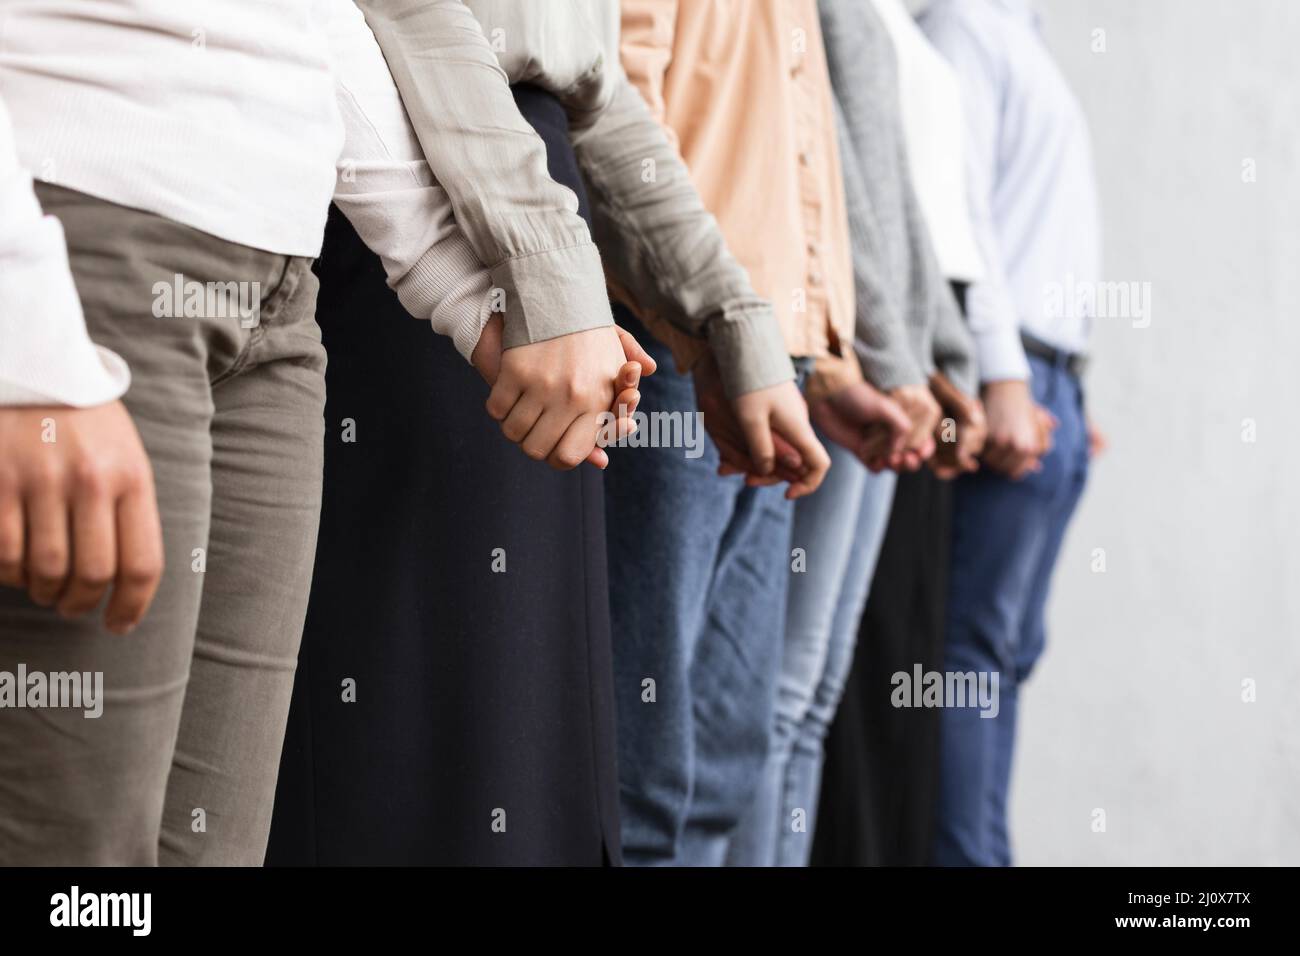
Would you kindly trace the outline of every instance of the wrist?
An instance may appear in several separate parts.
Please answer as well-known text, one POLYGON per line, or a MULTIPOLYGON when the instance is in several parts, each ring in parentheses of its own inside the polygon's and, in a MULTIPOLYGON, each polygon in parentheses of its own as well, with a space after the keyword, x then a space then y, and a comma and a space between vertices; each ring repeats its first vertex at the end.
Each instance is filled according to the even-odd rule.
POLYGON ((498 312, 488 318, 481 331, 469 357, 471 365, 492 384, 495 380, 500 368, 502 351, 503 319, 498 312))
POLYGON ((982 391, 985 396, 1020 395, 1029 395, 1029 384, 1027 380, 1021 379, 1001 379, 983 383, 982 391))

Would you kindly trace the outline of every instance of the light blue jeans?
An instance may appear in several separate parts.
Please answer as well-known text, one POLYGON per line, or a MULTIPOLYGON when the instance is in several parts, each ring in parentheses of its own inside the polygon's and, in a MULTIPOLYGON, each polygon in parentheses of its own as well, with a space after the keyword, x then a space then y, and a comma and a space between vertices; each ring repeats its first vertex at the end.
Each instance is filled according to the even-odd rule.
POLYGON ((830 471, 820 490, 796 503, 791 548, 805 551, 806 568, 791 571, 787 597, 785 634, 771 743, 756 799, 732 839, 727 863, 738 866, 807 866, 811 851, 824 755, 823 743, 840 701, 853 656, 859 624, 888 521, 896 479, 893 471, 872 475, 851 453, 822 438, 833 460, 830 471))

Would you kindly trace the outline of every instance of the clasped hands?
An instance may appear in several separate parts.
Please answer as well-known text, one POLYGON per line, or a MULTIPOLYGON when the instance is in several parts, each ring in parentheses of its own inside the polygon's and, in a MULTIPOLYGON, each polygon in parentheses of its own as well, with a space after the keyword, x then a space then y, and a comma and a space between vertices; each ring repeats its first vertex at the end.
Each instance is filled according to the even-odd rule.
MULTIPOLYGON (((817 489, 829 468, 829 458, 812 428, 814 422, 826 437, 850 451, 870 470, 916 471, 926 462, 944 480, 979 469, 980 463, 1017 480, 1041 467, 1041 459, 1051 449, 1055 418, 1034 402, 1025 382, 991 382, 983 388, 983 402, 960 391, 938 372, 924 385, 904 385, 884 393, 865 382, 854 383, 808 406, 792 381, 727 399, 715 359, 707 352, 693 370, 698 405, 720 456, 719 474, 743 474, 751 486, 788 482, 787 497, 798 498, 817 489)), ((565 471, 586 461, 603 470, 610 460, 597 439, 607 433, 601 416, 616 415, 615 435, 621 439, 634 433, 641 375, 654 374, 657 364, 628 331, 610 325, 508 350, 502 350, 502 317, 495 314, 485 327, 471 361, 492 388, 485 407, 507 437, 532 458, 565 471)))
MULTIPOLYGON (((564 471, 587 461, 603 470, 610 459, 596 441, 605 430, 600 417, 612 412, 616 417, 615 435, 621 439, 637 431, 633 415, 640 401, 639 378, 655 373, 656 362, 626 330, 614 325, 505 350, 502 346, 503 319, 496 314, 487 322, 471 361, 492 388, 486 406, 489 415, 500 423, 504 437, 520 445, 526 455, 564 471)), ((707 354, 694 370, 697 393, 706 428, 727 461, 764 483, 790 481, 787 497, 796 498, 817 489, 829 466, 829 457, 813 432, 803 398, 792 381, 727 399, 714 358, 707 354)))
POLYGON ((885 392, 863 381, 851 384, 812 404, 811 418, 825 436, 851 452, 873 473, 888 470, 913 473, 926 463, 943 480, 978 469, 985 446, 988 428, 982 404, 977 398, 965 394, 940 373, 932 374, 927 384, 902 385, 885 392))
POLYGON ((657 364, 628 331, 616 326, 606 326, 506 350, 502 350, 503 318, 497 313, 489 319, 470 360, 491 388, 485 410, 500 424, 503 434, 533 460, 544 461, 557 470, 571 470, 586 461, 603 470, 609 463, 607 452, 596 444, 603 431, 601 415, 612 412, 616 417, 616 435, 621 439, 637 430, 632 415, 640 401, 640 376, 654 374, 657 364))

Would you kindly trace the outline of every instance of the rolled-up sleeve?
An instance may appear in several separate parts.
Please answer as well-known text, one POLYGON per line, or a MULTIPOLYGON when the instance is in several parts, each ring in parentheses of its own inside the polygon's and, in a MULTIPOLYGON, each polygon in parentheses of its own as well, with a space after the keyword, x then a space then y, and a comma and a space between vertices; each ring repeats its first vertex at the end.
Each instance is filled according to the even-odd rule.
POLYGON ((493 286, 499 290, 504 320, 504 345, 508 348, 612 324, 601 259, 571 190, 553 181, 547 170, 546 146, 518 111, 505 76, 474 14, 460 0, 356 0, 382 50, 435 179, 448 194, 457 221, 472 248, 489 269, 493 286))
POLYGON ((409 313, 430 320, 434 332, 450 337, 465 360, 470 360, 491 310, 491 277, 455 219, 449 197, 432 176, 380 50, 361 13, 352 0, 329 0, 327 27, 338 105, 344 122, 345 142, 338 164, 334 202, 353 225, 361 239, 380 258, 389 283, 409 313))

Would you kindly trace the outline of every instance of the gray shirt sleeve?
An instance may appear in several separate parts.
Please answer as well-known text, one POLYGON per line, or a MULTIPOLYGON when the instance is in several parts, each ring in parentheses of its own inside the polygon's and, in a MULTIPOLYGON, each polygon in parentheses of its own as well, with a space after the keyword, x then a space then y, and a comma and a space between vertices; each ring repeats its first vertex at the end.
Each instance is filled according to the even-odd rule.
MULTIPOLYGON (((555 183, 547 172, 545 145, 518 112, 508 82, 473 13, 460 0, 357 0, 382 49, 434 175, 450 197, 458 223, 506 296, 504 346, 513 347, 611 323, 602 262, 571 191, 555 183)), ((574 119, 573 141, 591 193, 597 235, 613 279, 686 332, 709 339, 729 395, 734 395, 793 379, 794 372, 770 304, 755 294, 744 270, 727 251, 720 230, 699 199, 682 164, 640 96, 623 75, 615 49, 603 57, 606 70, 618 72, 588 86, 610 91, 606 99, 574 119), (659 178, 648 183, 642 179, 643 160, 651 160, 659 178)), ((569 36, 559 29, 510 33, 513 42, 540 47, 515 52, 544 74, 550 43, 558 63, 572 60, 563 44, 601 42, 592 34, 569 36)))
POLYGON ((640 94, 620 70, 612 100, 589 125, 575 133, 574 142, 592 204, 595 233, 612 280, 628 291, 639 305, 662 316, 687 333, 706 338, 716 358, 727 394, 733 396, 794 379, 794 370, 771 305, 753 290, 746 271, 728 250, 718 223, 705 207, 682 160, 640 94))
POLYGON ((459 225, 481 260, 487 265, 494 286, 504 291, 504 346, 508 348, 613 324, 601 261, 572 191, 553 181, 548 172, 545 145, 517 110, 508 82, 475 16, 460 0, 357 0, 381 48, 435 179, 448 194, 459 225))

